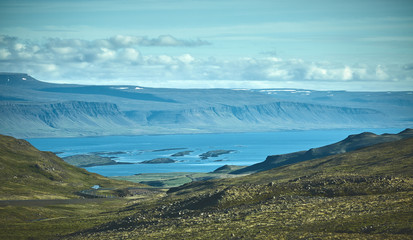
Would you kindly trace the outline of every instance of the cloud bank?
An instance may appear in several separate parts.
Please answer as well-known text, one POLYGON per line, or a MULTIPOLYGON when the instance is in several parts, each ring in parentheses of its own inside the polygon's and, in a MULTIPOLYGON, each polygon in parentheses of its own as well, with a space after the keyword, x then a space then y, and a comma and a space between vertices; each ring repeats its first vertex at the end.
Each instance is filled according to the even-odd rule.
POLYGON ((351 64, 327 62, 313 62, 300 59, 285 59, 265 56, 261 57, 247 57, 232 59, 200 58, 189 53, 191 48, 204 46, 212 44, 202 40, 187 40, 179 39, 169 35, 163 35, 156 38, 118 35, 105 39, 88 40, 51 38, 39 43, 10 36, 0 35, 0 71, 15 72, 26 72, 42 80, 89 84, 120 84, 143 85, 158 87, 253 87, 257 88, 268 87, 298 87, 316 89, 379 90, 413 90, 413 64, 401 65, 383 65, 351 64), (178 55, 160 54, 142 54, 139 49, 143 47, 178 47, 183 53, 178 55))

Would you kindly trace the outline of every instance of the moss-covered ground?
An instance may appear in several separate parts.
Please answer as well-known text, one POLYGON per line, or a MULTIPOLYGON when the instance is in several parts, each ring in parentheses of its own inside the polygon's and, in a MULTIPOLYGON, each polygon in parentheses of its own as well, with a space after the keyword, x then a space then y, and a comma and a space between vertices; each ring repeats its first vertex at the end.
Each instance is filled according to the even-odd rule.
POLYGON ((112 199, 106 199, 74 204, 53 204, 45 206, 0 206, 1 224, 0 239, 7 239, 252 239, 413 239, 413 138, 400 141, 377 145, 357 151, 299 163, 241 177, 190 182, 178 187, 172 188, 165 192, 148 188, 118 188, 119 194, 123 193, 128 197, 112 199))
POLYGON ((413 235, 413 138, 389 144, 383 144, 353 152, 300 163, 238 178, 194 182, 169 190, 167 197, 144 204, 130 205, 127 210, 131 215, 67 237, 71 239, 412 239, 413 235))

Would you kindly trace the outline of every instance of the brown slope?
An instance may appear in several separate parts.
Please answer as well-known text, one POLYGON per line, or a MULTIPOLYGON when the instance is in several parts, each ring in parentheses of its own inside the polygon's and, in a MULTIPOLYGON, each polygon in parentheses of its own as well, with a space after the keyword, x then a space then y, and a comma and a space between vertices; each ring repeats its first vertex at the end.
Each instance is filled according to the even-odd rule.
POLYGON ((26 141, 13 138, 8 136, 0 135, 0 183, 0 199, 4 200, 9 199, 39 199, 75 197, 75 192, 86 189, 98 184, 103 187, 124 187, 132 185, 132 183, 112 180, 96 174, 88 172, 86 170, 72 166, 68 164, 51 152, 43 152, 38 150, 26 141))

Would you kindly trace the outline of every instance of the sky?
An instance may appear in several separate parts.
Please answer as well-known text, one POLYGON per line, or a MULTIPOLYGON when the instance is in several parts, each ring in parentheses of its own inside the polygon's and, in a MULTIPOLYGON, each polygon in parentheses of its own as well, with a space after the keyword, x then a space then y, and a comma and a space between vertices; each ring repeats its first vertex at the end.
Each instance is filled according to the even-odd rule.
POLYGON ((133 85, 151 87, 195 88, 298 88, 318 90, 382 91, 413 90, 413 1, 409 0, 310 0, 206 0, 202 1, 188 0, 119 0, 115 1, 101 0, 1 0, 0 5, 0 72, 23 72, 43 81, 60 83, 133 85))

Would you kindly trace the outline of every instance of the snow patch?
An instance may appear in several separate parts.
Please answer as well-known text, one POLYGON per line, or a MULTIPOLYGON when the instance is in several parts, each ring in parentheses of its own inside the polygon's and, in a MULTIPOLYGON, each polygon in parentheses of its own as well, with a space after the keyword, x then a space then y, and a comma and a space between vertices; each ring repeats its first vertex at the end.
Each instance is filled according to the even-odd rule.
POLYGON ((112 89, 122 90, 126 90, 130 88, 126 87, 113 87, 112 89))

